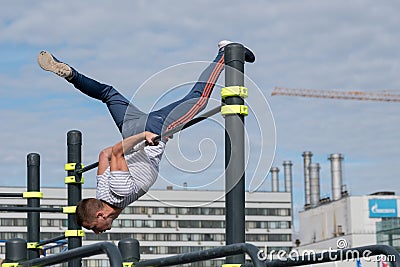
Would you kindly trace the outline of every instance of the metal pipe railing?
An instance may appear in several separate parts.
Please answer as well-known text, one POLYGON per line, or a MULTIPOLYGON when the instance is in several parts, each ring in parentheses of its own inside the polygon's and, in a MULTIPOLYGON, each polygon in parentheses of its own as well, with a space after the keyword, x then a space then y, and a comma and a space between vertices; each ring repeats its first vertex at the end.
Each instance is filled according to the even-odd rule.
POLYGON ((0 194, 0 198, 9 198, 7 197, 14 198, 21 198, 23 197, 23 193, 6 193, 1 192, 0 194))
POLYGON ((8 206, 6 207, 0 207, 0 211, 20 212, 44 212, 57 213, 61 213, 63 212, 63 208, 57 208, 41 207, 37 207, 19 206, 8 206))
POLYGON ((48 239, 40 241, 37 246, 42 246, 47 244, 54 243, 54 242, 66 239, 65 234, 58 236, 48 239))
POLYGON ((100 254, 107 254, 111 267, 122 267, 123 263, 121 255, 116 245, 110 242, 100 242, 94 244, 72 249, 67 251, 36 259, 34 259, 18 263, 18 266, 34 266, 36 267, 45 266, 67 262, 77 258, 82 258, 100 254))
POLYGON ((229 256, 240 255, 244 253, 249 255, 255 267, 265 267, 265 263, 259 260, 257 256, 259 251, 257 247, 251 244, 245 243, 240 243, 238 244, 233 244, 206 250, 188 253, 162 258, 146 260, 135 263, 135 267, 154 266, 164 266, 177 265, 219 258, 229 256))

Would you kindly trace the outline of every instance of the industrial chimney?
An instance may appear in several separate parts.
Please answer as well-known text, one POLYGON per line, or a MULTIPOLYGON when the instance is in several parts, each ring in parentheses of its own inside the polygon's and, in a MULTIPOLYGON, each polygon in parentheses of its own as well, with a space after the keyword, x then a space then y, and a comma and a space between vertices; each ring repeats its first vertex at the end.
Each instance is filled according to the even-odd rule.
POLYGON ((271 170, 271 180, 272 188, 272 192, 278 192, 279 190, 279 168, 275 167, 272 167, 271 170))
POLYGON ((320 197, 320 165, 317 163, 312 163, 309 165, 310 179, 310 204, 311 208, 317 207, 319 205, 320 197))
POLYGON ((304 158, 304 179, 305 197, 305 205, 306 207, 310 205, 311 200, 310 185, 310 179, 309 166, 311 163, 311 157, 313 156, 312 152, 308 151, 305 151, 302 155, 304 158))
POLYGON ((283 164, 284 170, 285 192, 291 192, 292 190, 292 165, 293 165, 291 161, 287 160, 288 161, 284 161, 283 164))
POLYGON ((333 201, 338 200, 342 197, 342 183, 343 185, 342 176, 342 162, 343 158, 341 154, 336 153, 330 155, 329 159, 331 163, 331 174, 332 194, 332 199, 333 201))

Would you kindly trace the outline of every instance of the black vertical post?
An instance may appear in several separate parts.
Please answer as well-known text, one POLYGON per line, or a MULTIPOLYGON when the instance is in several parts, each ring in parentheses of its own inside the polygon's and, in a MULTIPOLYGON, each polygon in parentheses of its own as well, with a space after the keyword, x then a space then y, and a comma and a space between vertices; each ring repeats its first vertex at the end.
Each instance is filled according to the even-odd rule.
POLYGON ((135 265, 140 259, 140 248, 139 241, 133 238, 126 238, 119 241, 118 246, 119 249, 123 260, 123 262, 133 262, 135 265))
MULTIPOLYGON (((67 133, 67 159, 68 163, 72 163, 81 164, 81 155, 82 137, 82 133, 76 130, 72 130, 67 133)), ((82 196, 81 183, 68 183, 67 189, 68 191, 68 206, 76 206, 77 202, 81 200, 82 196)), ((82 246, 82 238, 78 236, 72 236, 68 238, 68 249, 78 248, 82 246)), ((76 217, 75 213, 68 213, 68 230, 81 230, 81 227, 77 225, 76 221, 76 217)), ((68 263, 69 267, 81 267, 81 258, 76 259, 71 259, 68 263)), ((75 176, 75 171, 71 170, 72 171, 68 171, 68 176, 75 176)))
POLYGON ((26 260, 27 258, 27 244, 26 240, 19 238, 15 238, 13 239, 7 240, 5 247, 6 251, 5 252, 5 259, 4 263, 18 263, 26 260))
MULTIPOLYGON (((27 192, 40 192, 40 155, 36 153, 31 153, 27 155, 27 192)), ((36 211, 29 211, 27 215, 27 239, 28 243, 36 243, 40 241, 40 212, 36 211)), ((28 207, 40 207, 40 198, 28 196, 27 201, 28 207)), ((33 248, 28 249, 28 259, 34 259, 40 257, 39 249, 33 248)))
MULTIPOLYGON (((244 146, 244 116, 241 114, 230 114, 225 116, 225 173, 226 207, 226 244, 245 243, 245 176, 244 155, 245 151, 244 146)), ((224 55, 225 59, 225 86, 244 86, 244 65, 245 59, 244 52, 244 48, 241 44, 233 43, 226 46, 224 55)), ((244 101, 242 97, 236 95, 225 98, 225 105, 244 105, 244 101)), ((226 263, 231 263, 240 264, 245 262, 244 254, 233 256, 226 258, 226 263)))

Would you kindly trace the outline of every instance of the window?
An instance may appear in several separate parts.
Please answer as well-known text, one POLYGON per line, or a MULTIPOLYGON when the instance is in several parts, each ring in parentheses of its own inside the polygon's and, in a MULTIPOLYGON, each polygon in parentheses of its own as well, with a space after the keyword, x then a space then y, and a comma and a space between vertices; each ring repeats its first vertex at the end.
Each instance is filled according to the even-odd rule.
POLYGON ((15 226, 26 226, 26 219, 20 219, 22 218, 18 219, 15 219, 15 226))
POLYGON ((1 225, 4 226, 14 226, 13 221, 13 219, 1 219, 1 225))
POLYGON ((166 213, 166 209, 163 207, 158 207, 160 208, 155 208, 155 214, 165 214, 166 213))
POLYGON ((157 249, 156 247, 148 246, 140 246, 140 253, 143 254, 157 254, 157 249))
POLYGON ((200 228, 200 221, 190 221, 186 220, 184 221, 179 221, 179 227, 182 228, 200 228))
POLYGON ((204 236, 203 240, 206 241, 213 241, 214 239, 213 235, 211 234, 204 234, 204 236))
POLYGON ((189 213, 189 209, 187 208, 179 208, 178 210, 178 214, 183 215, 185 215, 189 213))
POLYGON ((154 220, 145 220, 144 222, 144 226, 149 228, 153 228, 157 225, 156 224, 154 220))
POLYGON ((291 235, 289 234, 269 234, 268 236, 268 240, 266 241, 290 241, 291 239, 291 235))
POLYGON ((168 208, 168 214, 174 215, 177 214, 176 208, 168 208))
POLYGON ((128 220, 125 219, 121 220, 121 226, 124 227, 133 227, 134 221, 132 220, 128 220))
POLYGON ((167 250, 168 252, 166 253, 171 254, 178 254, 179 252, 179 248, 177 247, 168 247, 167 250))
POLYGON ((143 221, 141 220, 135 220, 134 223, 134 227, 143 227, 143 221))

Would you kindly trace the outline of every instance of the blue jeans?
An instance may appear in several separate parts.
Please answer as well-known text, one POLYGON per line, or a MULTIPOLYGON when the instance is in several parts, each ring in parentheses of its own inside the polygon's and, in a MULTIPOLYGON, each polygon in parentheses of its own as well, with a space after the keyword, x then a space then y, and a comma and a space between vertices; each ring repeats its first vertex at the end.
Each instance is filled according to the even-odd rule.
POLYGON ((109 111, 116 125, 124 138, 140 133, 144 131, 149 131, 154 133, 160 135, 165 131, 187 122, 205 108, 217 80, 223 69, 224 63, 224 59, 223 52, 219 52, 214 61, 201 74, 198 80, 188 94, 181 99, 170 104, 158 110, 149 113, 145 113, 139 109, 129 101, 112 86, 98 82, 84 75, 73 69, 74 75, 70 82, 79 90, 83 93, 93 98, 100 100, 107 105, 109 111))

